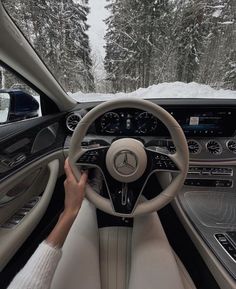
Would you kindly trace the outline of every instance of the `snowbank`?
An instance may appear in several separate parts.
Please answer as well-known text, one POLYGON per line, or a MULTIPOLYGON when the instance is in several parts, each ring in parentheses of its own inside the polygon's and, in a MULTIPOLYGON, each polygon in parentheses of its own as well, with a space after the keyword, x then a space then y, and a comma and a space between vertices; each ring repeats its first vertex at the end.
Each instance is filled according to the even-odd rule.
POLYGON ((83 92, 69 93, 76 101, 83 102, 103 101, 108 100, 115 99, 119 97, 135 97, 148 99, 161 98, 205 98, 232 99, 236 99, 236 91, 222 89, 218 90, 214 89, 208 85, 198 84, 194 82, 191 83, 174 82, 170 83, 162 83, 157 85, 153 85, 147 88, 140 88, 134 92, 128 93, 105 94, 101 93, 81 93, 83 92))

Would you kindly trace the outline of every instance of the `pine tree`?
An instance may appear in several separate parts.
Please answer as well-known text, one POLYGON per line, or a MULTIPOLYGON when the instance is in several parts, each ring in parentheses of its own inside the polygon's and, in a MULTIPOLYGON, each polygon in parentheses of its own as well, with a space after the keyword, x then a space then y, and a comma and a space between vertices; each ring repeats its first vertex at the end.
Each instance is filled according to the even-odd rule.
MULTIPOLYGON (((132 91, 141 87, 145 87, 162 82, 179 81, 189 82, 193 81, 209 84, 217 88, 221 87, 235 90, 236 36, 236 0, 134 0, 130 1, 120 0, 107 0, 107 8, 110 12, 110 16, 105 21, 107 25, 106 42, 106 53, 104 64, 108 81, 111 85, 113 92, 124 91, 132 91)), ((40 1, 32 0, 21 0, 9 1, 3 0, 8 9, 23 31, 59 81, 67 91, 73 91, 81 90, 86 92, 94 90, 94 83, 88 35, 87 16, 89 12, 88 0, 44 0, 40 1)), ((5 80, 8 84, 12 81, 5 72, 5 80)))
POLYGON ((65 90, 74 92, 80 90, 86 92, 94 90, 94 81, 92 73, 92 63, 90 55, 89 39, 87 33, 88 28, 87 21, 87 14, 89 13, 88 0, 72 1, 74 0, 44 0, 40 1, 32 0, 17 0, 13 2, 8 1, 6 4, 13 17, 19 25, 38 53, 43 59, 56 78, 65 89, 65 90))
POLYGON ((156 70, 155 61, 163 52, 162 48, 165 46, 166 33, 166 29, 168 21, 168 10, 169 8, 168 1, 147 0, 143 1, 128 1, 116 0, 109 3, 107 7, 111 12, 111 16, 105 21, 108 27, 106 37, 107 42, 106 47, 105 68, 108 75, 108 79, 112 82, 114 91, 128 91, 136 89, 139 87, 147 87, 155 82, 156 70), (160 44, 160 38, 164 43, 160 44))
POLYGON ((232 72, 232 63, 236 61, 235 57, 236 37, 236 22, 235 24, 236 11, 235 13, 236 5, 235 1, 229 0, 221 1, 223 0, 210 0, 205 2, 205 12, 204 16, 205 30, 205 34, 202 41, 203 52, 200 59, 199 72, 196 78, 197 82, 209 84, 217 88, 222 87, 228 88, 232 87, 232 83, 230 84, 228 77, 232 72))
POLYGON ((190 0, 185 3, 182 9, 182 20, 180 25, 178 28, 176 37, 177 37, 178 46, 177 51, 177 80, 185 82, 190 82, 194 81, 196 74, 197 74, 201 56, 203 49, 202 44, 205 31, 204 30, 204 12, 205 4, 200 0, 190 0))
POLYGON ((132 79, 129 72, 130 63, 134 61, 135 57, 135 50, 133 50, 133 46, 138 42, 132 37, 132 28, 131 24, 129 20, 128 12, 131 12, 131 16, 133 12, 132 10, 127 10, 127 3, 121 0, 117 0, 113 2, 108 4, 107 7, 112 13, 110 17, 106 21, 107 27, 107 32, 105 37, 106 41, 106 52, 105 61, 104 65, 107 72, 107 79, 112 82, 113 91, 121 91, 119 90, 127 91, 127 85, 128 87, 132 86, 132 79))
POLYGON ((226 87, 230 89, 236 90, 236 50, 231 50, 230 53, 227 58, 225 69, 225 74, 223 78, 224 83, 225 87, 226 87))

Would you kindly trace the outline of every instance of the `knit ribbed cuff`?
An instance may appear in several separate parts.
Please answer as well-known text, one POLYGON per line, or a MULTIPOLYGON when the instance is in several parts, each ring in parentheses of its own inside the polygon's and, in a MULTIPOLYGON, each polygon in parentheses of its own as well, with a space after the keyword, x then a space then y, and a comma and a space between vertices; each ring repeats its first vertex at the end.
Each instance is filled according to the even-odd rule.
POLYGON ((16 276, 10 285, 8 289, 33 289, 31 288, 38 289, 49 289, 56 269, 59 261, 62 255, 62 249, 55 248, 50 245, 44 240, 39 246, 35 252, 29 260, 25 266, 16 276))

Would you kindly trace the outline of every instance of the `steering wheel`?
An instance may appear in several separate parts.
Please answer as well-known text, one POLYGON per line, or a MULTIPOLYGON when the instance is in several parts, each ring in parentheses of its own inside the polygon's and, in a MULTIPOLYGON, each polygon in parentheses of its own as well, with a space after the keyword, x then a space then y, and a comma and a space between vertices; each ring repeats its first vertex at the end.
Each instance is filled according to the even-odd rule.
POLYGON ((95 107, 84 116, 77 126, 72 137, 69 152, 69 162, 76 178, 79 179, 81 174, 80 171, 81 166, 85 166, 88 168, 98 168, 102 173, 108 191, 109 199, 102 196, 93 190, 89 183, 86 187, 86 197, 90 201, 98 208, 103 211, 112 215, 123 217, 133 217, 142 214, 158 210, 171 201, 182 187, 188 170, 189 156, 188 148, 185 136, 182 129, 174 118, 165 110, 159 106, 147 100, 133 98, 131 99, 123 99, 119 99, 105 102, 95 107), (123 138, 116 140, 109 145, 85 149, 80 146, 91 124, 100 116, 109 111, 121 108, 132 108, 144 110, 152 114, 162 122, 168 129, 176 149, 176 153, 172 154, 157 147, 145 147, 142 142, 133 138, 123 138), (154 173, 159 171, 172 172, 174 177, 169 185, 159 194, 150 201, 140 197, 149 178, 154 173))

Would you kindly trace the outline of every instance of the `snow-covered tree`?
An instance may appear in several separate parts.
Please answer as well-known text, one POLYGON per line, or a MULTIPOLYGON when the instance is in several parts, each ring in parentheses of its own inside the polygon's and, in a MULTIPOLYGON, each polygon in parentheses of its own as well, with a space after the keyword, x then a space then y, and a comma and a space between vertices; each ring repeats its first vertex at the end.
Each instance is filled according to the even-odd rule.
POLYGON ((219 88, 220 87, 230 88, 234 86, 231 82, 234 78, 227 78, 232 72, 232 66, 234 62, 236 62, 235 56, 236 42, 236 25, 235 21, 236 17, 236 2, 231 0, 209 0, 205 2, 205 11, 204 16, 205 34, 203 38, 203 52, 200 59, 199 72, 194 78, 199 82, 205 83, 219 88))
POLYGON ((128 1, 117 0, 110 1, 106 8, 110 10, 111 16, 105 20, 108 28, 105 38, 107 42, 106 47, 105 68, 108 75, 108 79, 112 82, 114 91, 122 90, 127 91, 133 90, 141 86, 146 87, 155 81, 156 70, 155 61, 163 52, 162 48, 166 45, 166 34, 165 27, 168 27, 169 8, 168 1, 147 0, 141 1, 128 1))
MULTIPOLYGON (((106 53, 104 63, 107 79, 99 89, 110 89, 114 92, 121 91, 133 91, 140 87, 145 87, 162 82, 167 82, 179 80, 186 82, 194 81, 224 88, 235 89, 236 37, 236 0, 111 0, 107 0, 107 8, 110 12, 110 16, 105 21, 107 28, 105 37, 106 43, 105 47, 106 53)), ((17 0, 13 1, 3 0, 13 18, 18 22, 20 27, 59 81, 68 91, 74 91, 81 90, 86 92, 94 89, 94 80, 88 35, 87 14, 89 13, 88 0, 17 0)), ((5 81, 10 81, 6 73, 5 81)))
POLYGON ((176 36, 178 44, 177 51, 177 78, 179 81, 190 82, 194 81, 194 79, 197 73, 200 60, 203 49, 203 39, 205 31, 204 22, 204 10, 205 6, 202 0, 191 0, 186 2, 182 9, 182 20, 178 28, 176 36))
POLYGON ((92 64, 90 53, 89 41, 87 33, 88 28, 87 21, 87 14, 89 13, 88 0, 81 0, 77 1, 69 0, 43 0, 39 1, 33 0, 17 0, 15 1, 6 1, 5 5, 26 36, 30 41, 49 68, 62 85, 68 91, 74 91, 81 90, 85 92, 94 90, 94 80, 91 72, 92 64))
POLYGON ((225 70, 225 74, 223 78, 224 83, 227 88, 231 89, 236 90, 236 50, 231 50, 231 52, 228 56, 227 58, 225 70))
POLYGON ((5 70, 1 65, 0 67, 0 72, 1 86, 0 88, 3 89, 5 89, 6 85, 5 76, 5 70))

